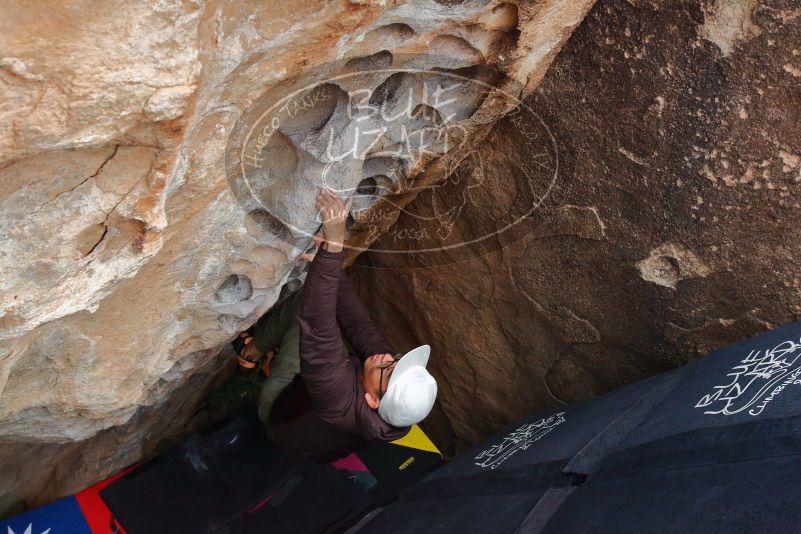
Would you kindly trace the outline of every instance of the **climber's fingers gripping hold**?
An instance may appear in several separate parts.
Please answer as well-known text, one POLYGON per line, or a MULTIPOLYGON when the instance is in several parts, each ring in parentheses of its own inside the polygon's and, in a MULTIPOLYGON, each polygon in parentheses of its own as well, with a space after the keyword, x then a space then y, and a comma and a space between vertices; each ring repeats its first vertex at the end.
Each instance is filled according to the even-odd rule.
POLYGON ((313 236, 313 241, 314 245, 310 248, 303 254, 299 257, 302 261, 311 262, 314 258, 318 249, 324 242, 324 237, 320 231, 313 236))
POLYGON ((344 203, 340 197, 330 190, 324 188, 317 197, 316 206, 322 217, 322 222, 339 223, 344 223, 350 210, 352 199, 344 203))
POLYGON ((351 207, 352 199, 344 202, 337 194, 327 189, 321 191, 316 200, 315 208, 319 211, 322 221, 322 231, 325 242, 325 248, 332 252, 339 252, 344 248, 345 228, 347 217, 351 207))

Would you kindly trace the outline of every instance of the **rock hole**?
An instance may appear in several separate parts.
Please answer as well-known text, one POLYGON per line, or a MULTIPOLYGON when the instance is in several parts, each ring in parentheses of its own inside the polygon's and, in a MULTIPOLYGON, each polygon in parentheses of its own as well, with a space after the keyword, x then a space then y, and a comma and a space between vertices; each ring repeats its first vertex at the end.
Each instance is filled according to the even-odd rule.
POLYGON ((295 173, 299 163, 299 151, 293 142, 281 130, 276 130, 272 134, 264 147, 253 157, 258 159, 258 166, 249 168, 246 180, 238 180, 233 183, 234 192, 237 198, 250 198, 253 194, 259 199, 263 205, 272 205, 271 202, 291 180, 295 173))
POLYGON ((386 195, 395 193, 397 188, 395 182, 385 175, 376 175, 365 179, 363 182, 369 181, 372 185, 370 191, 367 195, 377 200, 378 198, 386 195))
POLYGON ((505 31, 513 29, 518 26, 518 9, 515 4, 507 3, 503 3, 493 7, 490 11, 486 13, 479 18, 479 22, 488 30, 496 30, 505 31))
POLYGON ((342 71, 346 73, 353 72, 359 72, 386 69, 392 65, 393 57, 389 51, 385 50, 383 50, 369 56, 354 58, 348 61, 342 71))
POLYGON ((290 137, 299 136, 320 131, 333 115, 339 100, 343 97, 347 99, 347 95, 337 84, 327 83, 316 86, 301 94, 295 96, 285 103, 285 111, 281 116, 281 123, 280 130, 290 137))
POLYGON ((377 106, 394 103, 398 100, 398 97, 409 92, 412 86, 413 77, 410 73, 399 72, 391 75, 374 90, 370 97, 369 102, 372 106, 377 106))
POLYGON ((222 304, 233 304, 250 298, 253 293, 252 285, 250 279, 244 275, 232 274, 226 278, 224 282, 218 288, 214 295, 215 300, 222 304))
POLYGON ((395 184, 391 179, 383 175, 378 175, 365 178, 357 185, 356 193, 353 197, 352 212, 360 212, 373 206, 381 196, 393 193, 395 189, 395 184))
POLYGON ((387 178, 393 186, 388 188, 394 192, 397 188, 398 184, 407 176, 407 171, 406 162, 400 159, 394 159, 390 157, 380 156, 366 159, 362 168, 362 172, 364 176, 382 176, 387 178))
POLYGON ((288 238, 288 230, 282 222, 278 218, 266 211, 261 209, 257 209, 250 212, 245 219, 245 226, 247 233, 259 242, 269 242, 277 238, 282 240, 288 238))
POLYGON ((376 193, 380 196, 391 194, 395 192, 395 184, 388 176, 379 175, 372 177, 376 182, 376 193))
POLYGON ((445 122, 438 110, 426 104, 421 103, 414 108, 412 115, 414 119, 421 120, 427 123, 432 123, 437 125, 441 125, 445 122))
MULTIPOLYGON (((217 317, 217 322, 225 332, 229 334, 233 334, 241 330, 242 330, 242 319, 230 314, 224 314, 217 317)), ((244 325, 245 327, 248 325, 244 325)))
POLYGON ((437 55, 458 59, 467 63, 476 64, 485 62, 483 54, 475 48, 466 40, 460 37, 453 35, 440 35, 430 41, 428 47, 431 52, 437 55))
POLYGON ((297 149, 291 139, 280 130, 276 130, 271 136, 268 143, 262 150, 261 154, 264 159, 263 167, 271 178, 279 177, 288 177, 295 171, 298 165, 299 158, 297 149))
POLYGON ((427 86, 428 94, 442 93, 444 104, 436 108, 444 120, 448 122, 463 120, 472 116, 481 105, 492 87, 496 86, 500 80, 500 73, 495 69, 482 65, 476 65, 468 67, 450 70, 442 69, 443 75, 430 75, 424 82, 427 86))
POLYGON ((443 118, 438 110, 426 104, 418 104, 411 113, 412 119, 407 123, 406 128, 408 133, 404 142, 414 148, 422 148, 431 146, 439 141, 443 141, 446 133, 446 122, 443 118))
POLYGON ((403 23, 394 23, 379 27, 365 34, 361 47, 366 49, 387 48, 392 48, 411 38, 415 33, 413 29, 408 25, 403 23))
POLYGON ((359 186, 357 186, 357 194, 376 197, 392 193, 394 192, 395 188, 394 182, 386 176, 382 175, 377 175, 366 178, 360 182, 359 186))
POLYGON ((376 194, 378 188, 376 180, 374 177, 369 177, 362 180, 357 186, 356 190, 358 194, 363 195, 368 195, 372 196, 376 194))

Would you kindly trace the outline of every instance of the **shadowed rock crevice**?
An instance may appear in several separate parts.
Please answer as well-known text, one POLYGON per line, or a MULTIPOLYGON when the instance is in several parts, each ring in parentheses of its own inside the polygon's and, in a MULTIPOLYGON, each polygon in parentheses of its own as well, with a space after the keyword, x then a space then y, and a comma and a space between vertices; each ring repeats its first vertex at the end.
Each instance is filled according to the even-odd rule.
POLYGON ((275 238, 282 239, 287 236, 288 232, 283 223, 275 216, 264 210, 254 210, 248 214, 245 220, 245 226, 247 233, 257 241, 263 243, 268 243, 275 240, 275 238))

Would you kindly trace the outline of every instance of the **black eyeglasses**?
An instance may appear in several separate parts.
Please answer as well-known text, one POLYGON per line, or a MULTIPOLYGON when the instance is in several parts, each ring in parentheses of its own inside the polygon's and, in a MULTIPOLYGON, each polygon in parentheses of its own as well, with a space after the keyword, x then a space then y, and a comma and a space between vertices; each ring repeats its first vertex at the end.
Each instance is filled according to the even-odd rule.
POLYGON ((383 378, 385 370, 393 368, 402 357, 401 353, 392 355, 393 360, 380 368, 379 383, 379 401, 385 393, 384 391, 382 394, 383 384, 383 378))

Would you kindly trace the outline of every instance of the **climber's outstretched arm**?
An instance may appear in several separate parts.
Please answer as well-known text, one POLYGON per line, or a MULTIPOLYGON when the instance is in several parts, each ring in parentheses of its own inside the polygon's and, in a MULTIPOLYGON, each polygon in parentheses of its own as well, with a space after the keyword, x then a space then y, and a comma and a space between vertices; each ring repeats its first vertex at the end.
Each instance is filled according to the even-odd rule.
POLYGON ((356 390, 356 377, 349 359, 342 355, 340 331, 337 321, 337 297, 340 279, 344 274, 342 269, 344 228, 348 207, 333 193, 324 191, 317 198, 317 208, 323 217, 323 230, 327 246, 322 247, 312 262, 299 298, 297 315, 300 329, 300 372, 315 407, 324 419, 335 420, 346 412, 356 390))
POLYGON ((347 276, 344 272, 340 275, 336 308, 337 320, 345 337, 362 360, 374 354, 390 354, 394 352, 386 339, 373 322, 367 309, 355 293, 347 276))

